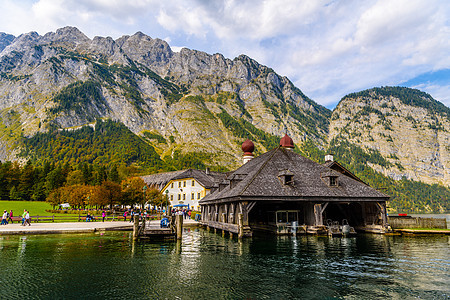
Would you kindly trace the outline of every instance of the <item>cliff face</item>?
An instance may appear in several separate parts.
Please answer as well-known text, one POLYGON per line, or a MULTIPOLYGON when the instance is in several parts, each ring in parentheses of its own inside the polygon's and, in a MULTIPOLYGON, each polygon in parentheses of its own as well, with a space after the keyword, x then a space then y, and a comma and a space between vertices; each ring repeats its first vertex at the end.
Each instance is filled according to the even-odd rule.
POLYGON ((53 128, 73 130, 99 119, 112 119, 120 122, 155 147, 162 159, 177 152, 188 153, 199 152, 208 154, 210 159, 206 164, 221 165, 231 169, 241 164, 240 144, 248 137, 254 141, 260 153, 277 146, 279 139, 286 131, 298 145, 307 139, 320 149, 332 148, 344 141, 380 155, 386 163, 368 163, 372 168, 396 179, 405 178, 450 186, 450 133, 449 109, 420 91, 403 88, 377 88, 349 95, 343 98, 333 113, 308 98, 285 77, 280 76, 271 69, 244 55, 230 60, 219 54, 211 54, 189 49, 173 52, 165 41, 152 38, 140 32, 114 40, 108 37, 89 38, 74 27, 66 27, 42 36, 33 32, 16 37, 0 33, 0 160, 27 159, 18 155, 22 139, 53 128))
POLYGON ((219 163, 232 162, 239 165, 241 156, 239 145, 245 136, 253 138, 263 152, 267 143, 258 130, 270 135, 280 136, 287 130, 296 141, 310 139, 324 147, 327 134, 330 111, 309 99, 285 77, 281 77, 272 70, 243 55, 233 60, 227 59, 220 54, 213 55, 189 49, 173 52, 166 42, 139 33, 114 40, 110 38, 96 37, 91 40, 76 28, 66 27, 41 36, 34 32, 21 35, 13 40, 7 35, 0 36, 0 45, 5 45, 0 54, 0 159, 16 159, 18 141, 21 136, 30 136, 51 126, 62 128, 72 128, 93 122, 97 118, 109 118, 120 121, 137 134, 142 135, 146 132, 163 136, 170 144, 158 145, 157 140, 150 140, 163 156, 180 148, 183 152, 202 151, 214 153, 219 163))
POLYGON ((429 183, 438 183, 450 187, 450 109, 435 100, 428 94, 413 89, 394 87, 387 87, 383 88, 376 88, 349 95, 343 98, 332 114, 330 126, 329 142, 338 145, 340 140, 346 140, 365 149, 377 150, 389 163, 383 166, 372 164, 373 168, 395 179, 400 179, 404 177, 429 183))

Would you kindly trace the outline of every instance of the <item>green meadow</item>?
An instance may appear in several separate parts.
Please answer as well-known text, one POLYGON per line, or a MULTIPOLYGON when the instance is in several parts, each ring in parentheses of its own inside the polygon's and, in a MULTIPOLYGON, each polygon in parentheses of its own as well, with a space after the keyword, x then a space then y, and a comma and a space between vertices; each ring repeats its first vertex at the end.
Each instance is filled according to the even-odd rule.
POLYGON ((52 215, 51 213, 44 211, 52 209, 52 207, 49 203, 45 202, 29 201, 0 201, 0 208, 2 213, 5 209, 9 212, 12 208, 13 212, 13 215, 16 216, 22 215, 24 209, 27 209, 32 217, 37 215, 42 216, 48 216, 52 215))
MULTIPOLYGON (((78 221, 78 214, 56 213, 47 212, 46 210, 51 210, 52 206, 47 202, 33 201, 8 201, 0 200, 0 211, 3 213, 4 210, 10 211, 12 208, 14 216, 21 216, 24 210, 27 209, 32 217, 39 216, 55 216, 55 222, 71 222, 78 221)), ((51 222, 47 220, 43 222, 51 222)))

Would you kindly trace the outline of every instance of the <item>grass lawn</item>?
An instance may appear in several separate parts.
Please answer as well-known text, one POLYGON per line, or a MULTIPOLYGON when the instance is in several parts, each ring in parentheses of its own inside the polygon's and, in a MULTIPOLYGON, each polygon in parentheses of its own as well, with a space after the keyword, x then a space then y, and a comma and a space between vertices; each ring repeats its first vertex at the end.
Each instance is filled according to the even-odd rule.
MULTIPOLYGON (((51 210, 52 206, 47 202, 29 201, 4 201, 0 200, 0 211, 2 215, 4 210, 10 211, 12 208, 14 216, 22 216, 24 209, 27 209, 32 217, 35 216, 55 216, 55 222, 78 222, 78 214, 56 213, 46 212, 46 210, 51 210)), ((86 214, 84 211, 81 215, 85 218, 86 214)), ((112 220, 109 216, 107 220, 112 220)), ((47 220, 42 222, 52 222, 47 220)), ((100 214, 96 214, 97 217, 100 214)))
POLYGON ((52 207, 49 203, 45 202, 29 201, 0 201, 0 209, 2 213, 5 209, 9 212, 12 208, 14 216, 21 216, 24 210, 27 209, 32 216, 40 215, 41 216, 48 216, 53 214, 45 211, 47 209, 52 209, 52 207))
POLYGON ((12 208, 14 216, 22 216, 24 209, 27 209, 32 217, 35 216, 50 216, 55 215, 55 222, 73 222, 78 221, 78 214, 56 214, 45 211, 50 209, 51 211, 52 207, 48 202, 32 201, 4 201, 0 200, 0 210, 2 214, 4 210, 10 211, 12 208))

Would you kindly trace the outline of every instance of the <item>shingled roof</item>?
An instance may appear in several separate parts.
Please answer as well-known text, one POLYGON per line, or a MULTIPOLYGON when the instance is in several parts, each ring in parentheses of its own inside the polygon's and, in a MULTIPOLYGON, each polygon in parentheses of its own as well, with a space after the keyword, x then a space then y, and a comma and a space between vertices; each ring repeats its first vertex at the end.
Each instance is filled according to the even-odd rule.
POLYGON ((172 180, 177 180, 189 178, 193 178, 199 182, 202 186, 209 189, 209 188, 213 187, 215 183, 217 183, 226 178, 226 174, 224 173, 208 171, 199 170, 191 169, 182 170, 155 174, 143 176, 141 177, 147 185, 156 187, 161 190, 172 180))
POLYGON ((317 163, 296 153, 289 149, 279 147, 251 160, 229 175, 226 181, 222 181, 220 188, 203 198, 199 203, 204 204, 248 199, 253 200, 300 200, 311 201, 340 200, 346 201, 377 200, 383 201, 388 200, 388 196, 353 178, 317 163), (332 186, 328 181, 330 176, 337 179, 337 186, 332 186), (283 182, 281 176, 292 176, 289 181, 283 182))

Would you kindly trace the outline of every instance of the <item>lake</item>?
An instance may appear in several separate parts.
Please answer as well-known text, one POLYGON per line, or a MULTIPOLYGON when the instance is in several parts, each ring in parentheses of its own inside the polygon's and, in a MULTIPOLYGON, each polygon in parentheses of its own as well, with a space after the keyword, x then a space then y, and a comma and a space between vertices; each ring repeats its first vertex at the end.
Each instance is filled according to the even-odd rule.
POLYGON ((256 237, 240 241, 201 229, 185 229, 182 242, 133 242, 129 232, 109 232, 102 234, 0 236, 0 299, 7 299, 200 299, 427 299, 450 299, 450 236, 403 236, 359 235, 353 238, 334 238, 309 236, 293 237, 256 237))

